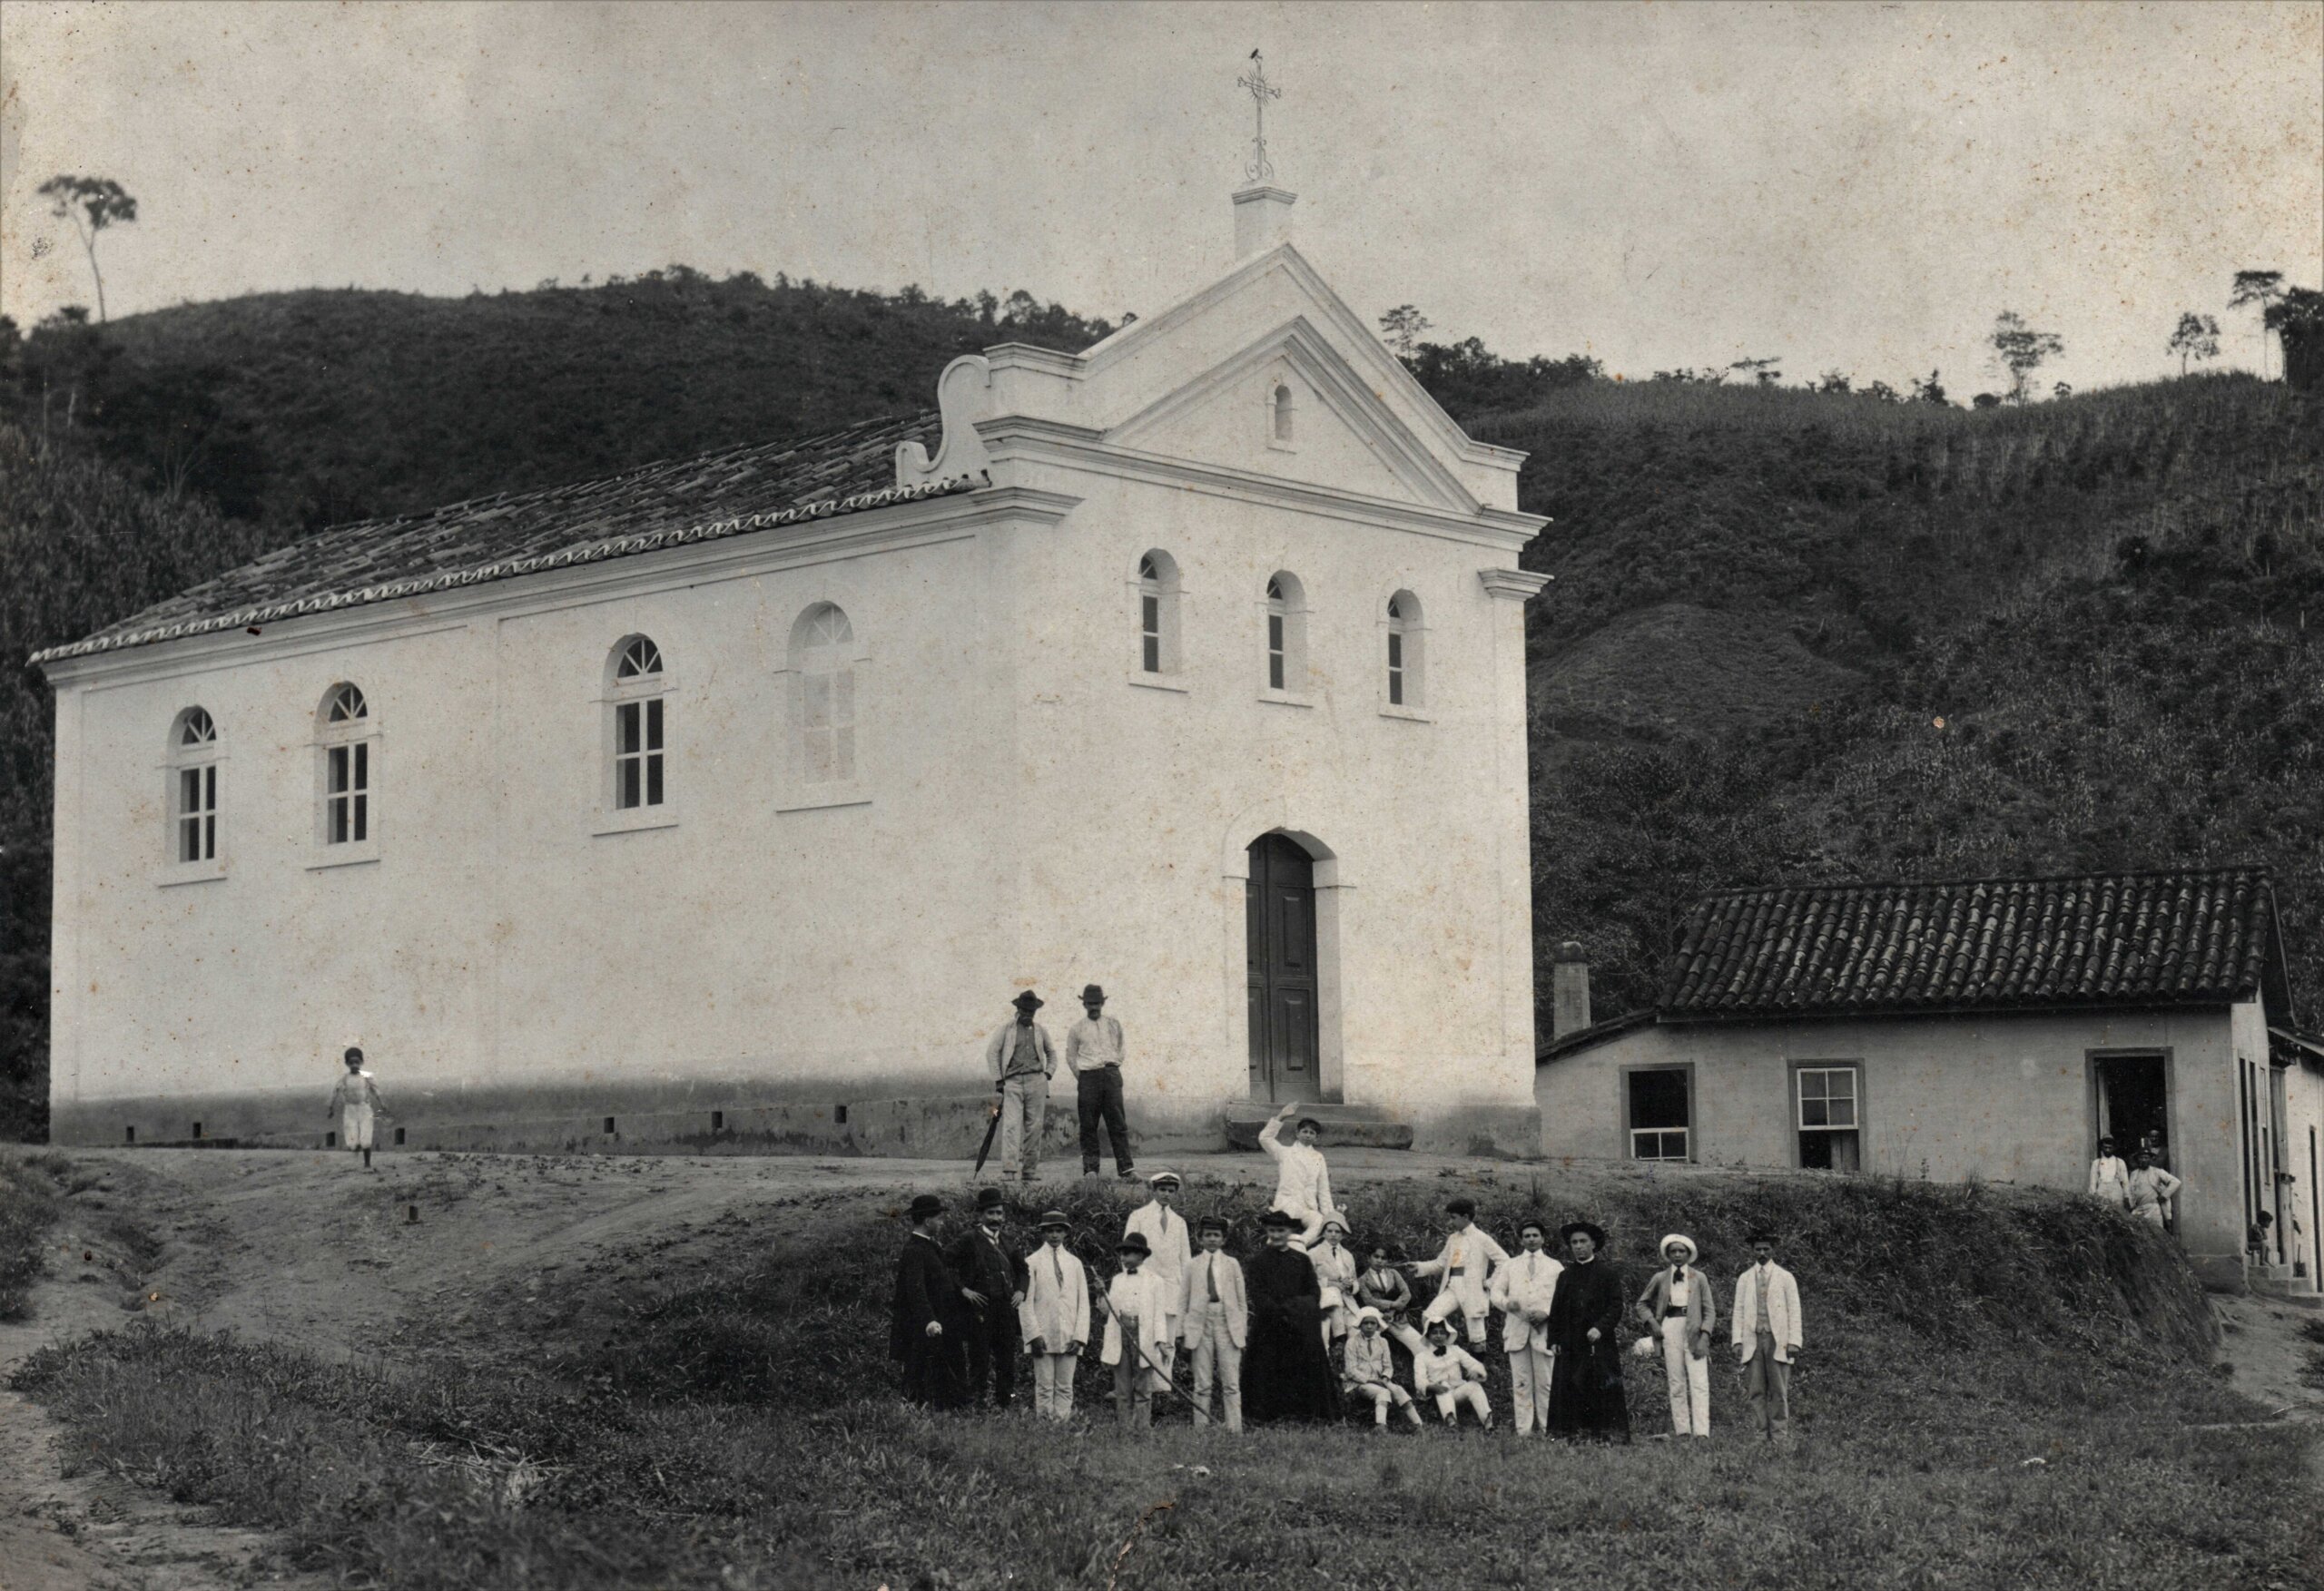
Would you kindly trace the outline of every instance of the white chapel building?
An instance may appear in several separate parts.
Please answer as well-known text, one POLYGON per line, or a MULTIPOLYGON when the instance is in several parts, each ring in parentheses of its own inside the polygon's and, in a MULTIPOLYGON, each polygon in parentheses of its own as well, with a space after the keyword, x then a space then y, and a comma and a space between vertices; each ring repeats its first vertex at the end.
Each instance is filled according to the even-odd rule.
MULTIPOLYGON (((954 1154, 974 1146, 990 1094, 981 1041, 1029 987, 1060 1040, 1084 983, 1102 983, 1126 1030, 1129 1123, 1147 1150, 1225 1147, 1226 1120, 1278 1099, 1342 1102, 1352 1115, 1408 1125, 1418 1146, 1537 1154, 1523 604, 1544 584, 1517 556, 1545 521, 1516 511, 1519 455, 1465 437, 1285 237, 1293 195, 1262 185, 1235 195, 1235 260, 1215 281, 1078 354, 1002 344, 942 371, 934 412, 321 532, 38 661, 56 690, 52 1122, 58 1143, 320 1144, 341 1048, 361 1044, 407 1145, 713 1147, 954 1154)), ((1060 1076, 1051 1133, 1069 1131, 1073 1092, 1060 1076)))

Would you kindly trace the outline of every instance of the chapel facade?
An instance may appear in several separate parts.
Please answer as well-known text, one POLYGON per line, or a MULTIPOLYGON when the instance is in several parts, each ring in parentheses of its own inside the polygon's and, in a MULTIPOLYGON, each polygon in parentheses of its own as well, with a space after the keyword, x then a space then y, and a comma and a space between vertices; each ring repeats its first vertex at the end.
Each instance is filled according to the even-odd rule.
POLYGON ((1060 1035, 1084 983, 1102 983, 1127 1030, 1129 1115, 1147 1145, 1221 1147, 1226 1116, 1279 1100, 1330 1100, 1409 1124, 1420 1145, 1532 1154, 1541 1141, 1534 1081, 1523 604, 1544 584, 1517 556, 1545 521, 1516 511, 1518 454, 1467 438, 1286 238, 1292 195, 1264 185, 1236 194, 1235 262, 1198 291, 1078 354, 1004 344, 944 369, 934 412, 320 533, 39 661, 57 692, 52 1123, 59 1143, 317 1143, 340 1048, 364 1046, 408 1145, 805 1148, 940 1154, 973 1145, 989 1093, 980 1045, 1021 987, 1039 992, 1060 1035))

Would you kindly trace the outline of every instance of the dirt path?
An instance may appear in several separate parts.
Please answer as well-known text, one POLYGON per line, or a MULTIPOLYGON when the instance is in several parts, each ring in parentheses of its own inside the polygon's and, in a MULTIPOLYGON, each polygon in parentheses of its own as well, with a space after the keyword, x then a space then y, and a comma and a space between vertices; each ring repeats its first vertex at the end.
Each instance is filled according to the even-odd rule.
MULTIPOLYGON (((521 1341, 526 1315, 558 1311, 555 1279, 615 1261, 651 1271, 723 1223, 751 1220, 803 1198, 871 1189, 965 1194, 967 1168, 957 1161, 382 1154, 369 1174, 350 1155, 272 1151, 75 1151, 79 1172, 31 1324, 0 1327, 0 1377, 44 1342, 144 1318, 278 1339, 396 1369, 419 1369, 438 1351, 473 1350, 477 1340, 521 1341)), ((68 1477, 56 1428, 39 1409, 0 1391, 0 1591, 200 1591, 261 1583, 263 1537, 215 1527, 152 1493, 92 1473, 68 1477)), ((2289 1419, 2324 1420, 2324 1394, 2301 1383, 2308 1311, 2256 1300, 2218 1300, 2236 1387, 2289 1419)), ((1376 1151, 1336 1151, 1333 1177, 1359 1208, 1364 1184, 1414 1177, 1486 1178, 1521 1186, 1535 1170, 1376 1151)), ((1272 1165, 1255 1154, 1224 1154, 1179 1160, 1182 1174, 1272 1188, 1272 1165)), ((1593 1166, 1558 1174, 1609 1182, 1672 1173, 1593 1166)))

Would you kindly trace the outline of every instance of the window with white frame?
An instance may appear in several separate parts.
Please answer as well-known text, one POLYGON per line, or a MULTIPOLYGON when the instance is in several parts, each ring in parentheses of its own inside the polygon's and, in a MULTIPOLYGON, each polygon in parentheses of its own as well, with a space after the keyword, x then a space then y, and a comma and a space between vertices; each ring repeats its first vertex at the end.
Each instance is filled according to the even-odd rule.
POLYGON ((1635 1160, 1684 1162, 1690 1158, 1691 1073, 1687 1067, 1638 1068, 1624 1074, 1625 1109, 1630 1140, 1630 1157, 1635 1160))
POLYGON ((214 722, 206 711, 197 706, 183 711, 174 722, 169 747, 172 784, 172 860, 181 865, 215 861, 217 855, 217 831, 220 741, 214 722))
POLYGON ((613 655, 607 699, 610 716, 610 805, 615 811, 634 811, 664 806, 668 796, 665 763, 669 728, 667 699, 671 683, 656 643, 644 635, 633 635, 617 643, 613 655))
POLYGON ((1179 673, 1179 615, 1180 584, 1178 565, 1167 552, 1151 548, 1141 555, 1137 570, 1138 672, 1147 675, 1170 676, 1179 673))
POLYGON ((319 750, 321 761, 321 840, 327 847, 369 845, 372 831, 373 751, 376 731, 364 693, 355 684, 343 683, 333 686, 325 697, 319 725, 319 750))
POLYGON ((845 612, 827 601, 808 608, 794 624, 792 643, 793 666, 796 675, 801 781, 810 786, 850 783, 857 777, 859 745, 855 633, 845 612))
POLYGON ((1306 608, 1304 587, 1296 576, 1286 571, 1276 571, 1266 582, 1263 604, 1265 632, 1265 686, 1271 692, 1305 695, 1306 689, 1305 624, 1306 608))
POLYGON ((1808 1065, 1795 1068, 1799 1164, 1803 1168, 1856 1171, 1861 1168, 1861 1107, 1860 1068, 1854 1065, 1808 1065))
POLYGON ((1385 660, 1384 699, 1388 707, 1417 709, 1423 704, 1424 664, 1424 636, 1420 601, 1413 592, 1399 591, 1389 599, 1385 612, 1385 660))

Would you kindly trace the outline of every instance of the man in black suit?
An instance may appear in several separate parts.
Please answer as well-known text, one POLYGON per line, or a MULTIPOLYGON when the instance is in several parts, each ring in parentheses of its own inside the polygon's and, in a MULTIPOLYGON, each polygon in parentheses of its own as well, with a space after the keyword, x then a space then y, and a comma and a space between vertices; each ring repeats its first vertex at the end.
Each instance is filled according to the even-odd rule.
POLYGON ((913 1401, 933 1409, 957 1409, 969 1399, 965 1352, 974 1324, 970 1310, 947 1264, 935 1233, 943 1202, 924 1193, 914 1197, 907 1212, 911 1229, 900 1256, 891 1321, 891 1356, 903 1364, 903 1391, 913 1401))
POLYGON ((978 1195, 975 1224, 951 1245, 944 1255, 973 1312, 967 1336, 967 1398, 972 1402, 981 1399, 990 1372, 993 1407, 1006 1409, 1013 1398, 1020 1348, 1019 1312, 1028 1282, 1025 1261, 1002 1242, 1006 1214, 1000 1190, 988 1187, 978 1195))

